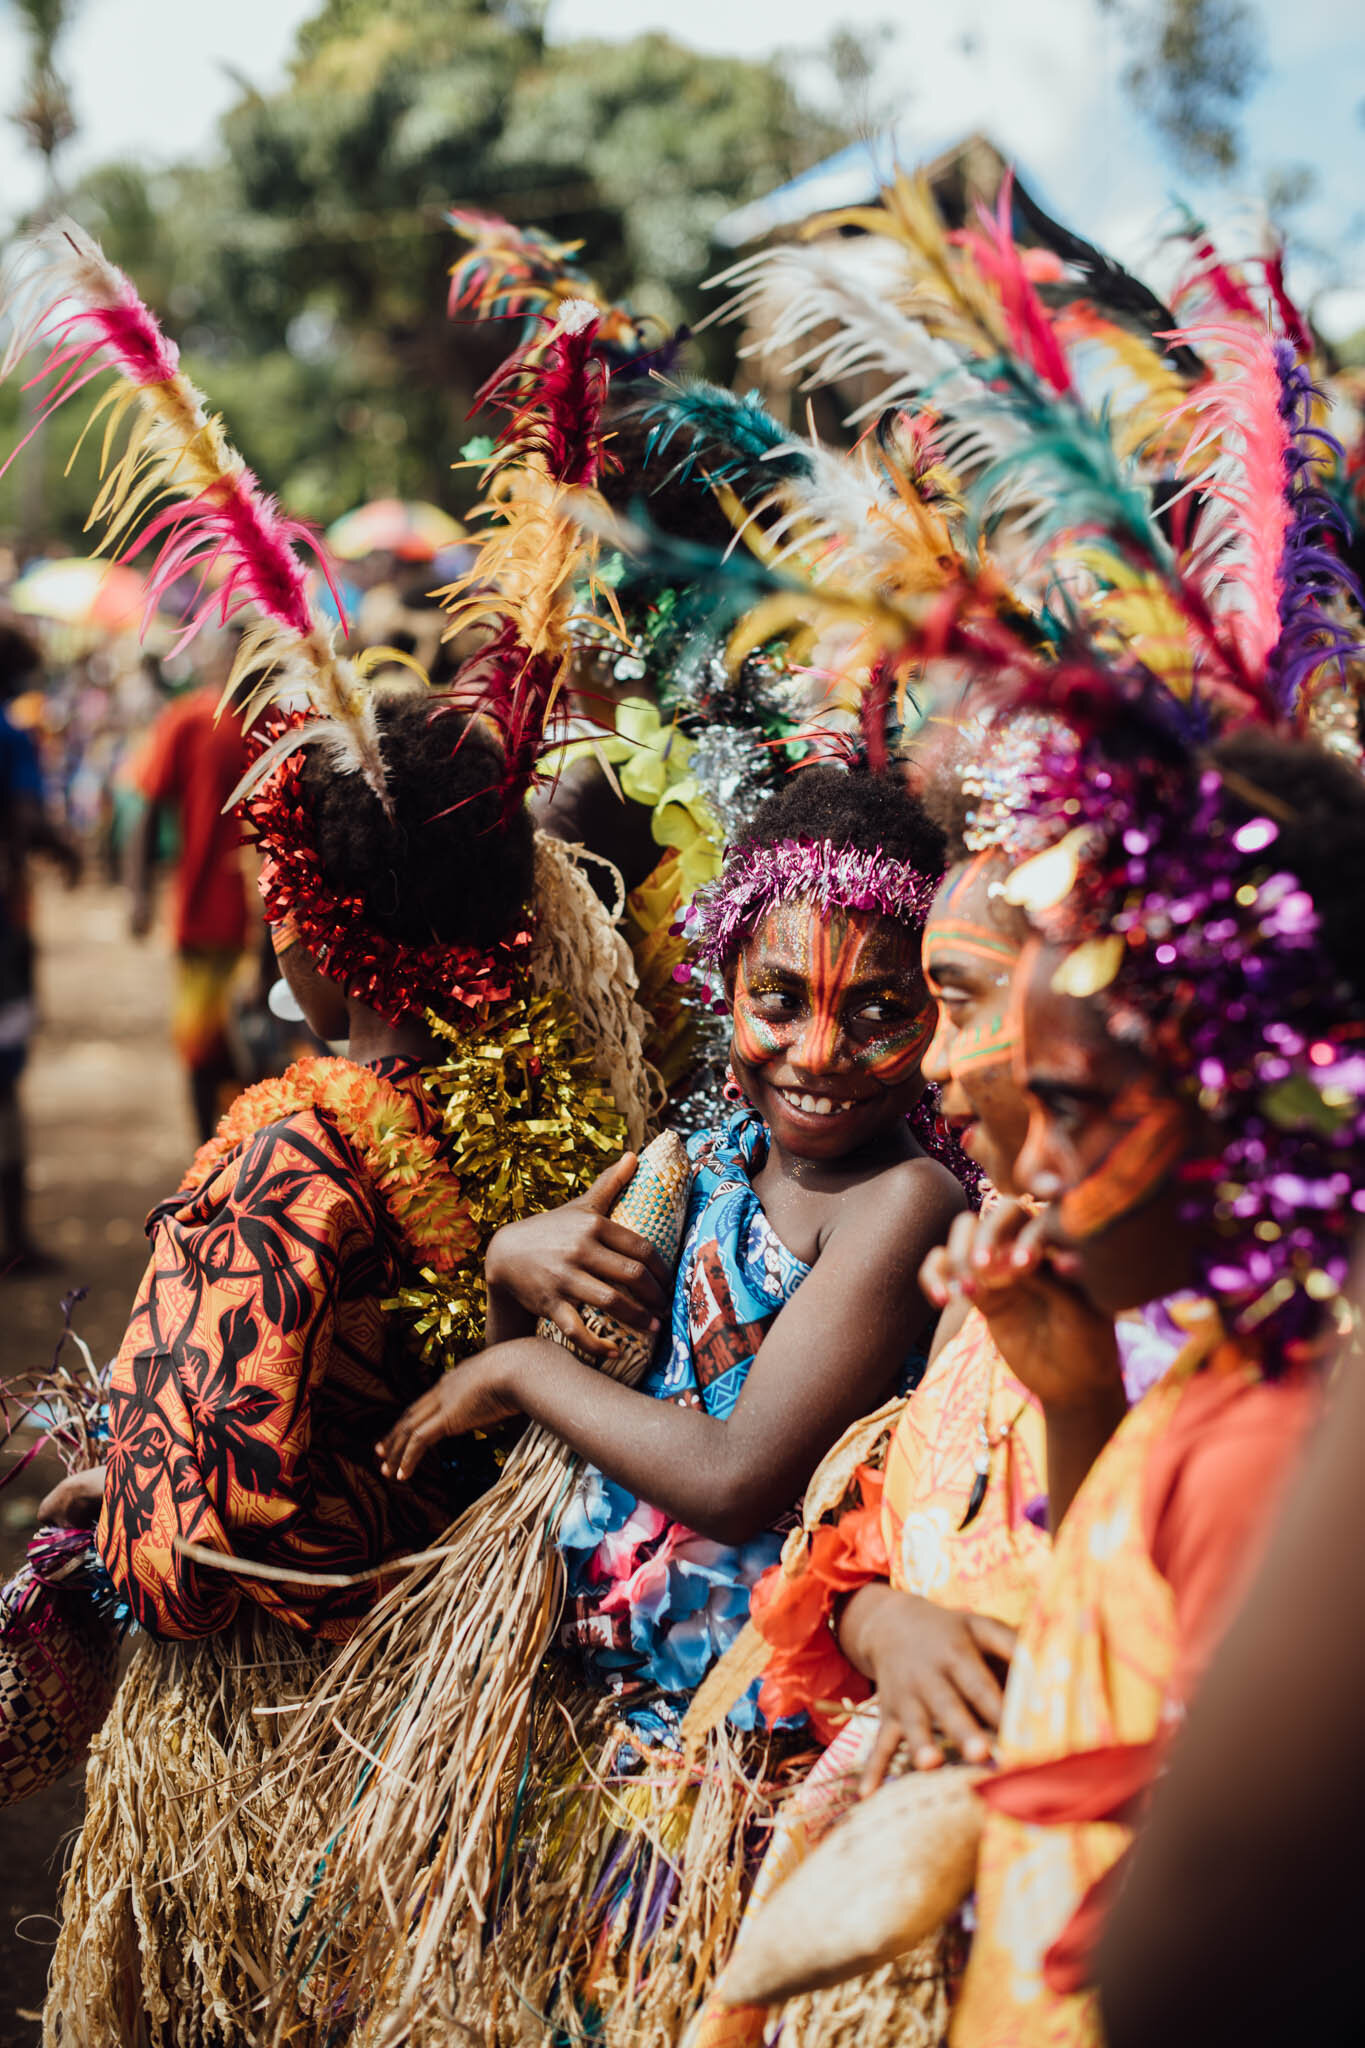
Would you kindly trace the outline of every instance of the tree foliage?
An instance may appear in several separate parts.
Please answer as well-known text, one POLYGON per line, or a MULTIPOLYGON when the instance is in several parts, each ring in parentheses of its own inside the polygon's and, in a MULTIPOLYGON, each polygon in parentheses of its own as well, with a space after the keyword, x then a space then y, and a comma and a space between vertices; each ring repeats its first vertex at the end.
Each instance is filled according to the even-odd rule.
MULTIPOLYGON (((433 498, 457 510, 473 486, 464 473, 453 476, 472 392, 516 337, 451 326, 444 314, 446 271, 460 249, 442 217, 451 202, 497 212, 585 243, 584 260, 605 287, 669 328, 698 313, 714 223, 725 211, 787 179, 847 138, 804 106, 778 66, 696 54, 657 34, 617 43, 547 44, 540 7, 525 0, 328 0, 301 31, 287 88, 268 97, 248 90, 223 121, 217 162, 152 177, 128 163, 101 169, 73 197, 73 208, 161 313, 248 459, 296 512, 325 521, 364 498, 392 493, 433 498)), ((90 499, 87 474, 64 486, 54 472, 65 438, 53 434, 51 491, 65 526, 90 499)))
POLYGON ((75 123, 67 89, 57 67, 57 48, 74 11, 73 0, 9 0, 10 10, 19 17, 27 45, 29 61, 19 103, 10 116, 45 163, 50 181, 53 161, 60 148, 75 133, 75 123))
POLYGON ((1260 24, 1250 0, 1101 0, 1102 5, 1123 17, 1134 51, 1125 73, 1126 88, 1184 168, 1194 173, 1232 170, 1241 156, 1237 113, 1265 70, 1260 24))
MULTIPOLYGON (((393 493, 433 498, 458 511, 473 489, 467 472, 454 473, 472 394, 514 337, 447 323, 444 275, 458 248, 442 217, 449 203, 487 209, 585 243, 584 260, 606 288, 669 328, 697 316, 715 221, 733 206, 766 193, 847 139, 847 128, 804 104, 784 67, 695 53, 656 33, 613 43, 548 43, 541 0, 324 0, 300 32, 287 86, 267 96, 247 88, 222 123, 216 159, 163 174, 114 163, 89 176, 70 202, 161 314, 252 465, 296 512, 324 522, 364 498, 393 493)), ((1259 47, 1248 0, 1095 0, 1119 11, 1132 42, 1131 87, 1181 160, 1194 168, 1223 167, 1236 155, 1235 114, 1256 75, 1259 47)), ((92 493, 92 450, 63 478, 76 423, 56 420, 43 453, 49 522, 74 542, 92 493)), ((825 55, 836 98, 865 101, 877 74, 880 37, 837 34, 825 55)), ((55 79, 53 47, 77 0, 9 0, 28 22, 32 80, 55 79)), ((14 471, 0 485, 0 528, 15 523, 14 471)), ((14 444, 15 395, 0 390, 0 434, 14 444)), ((725 374, 723 355, 698 365, 725 374)))

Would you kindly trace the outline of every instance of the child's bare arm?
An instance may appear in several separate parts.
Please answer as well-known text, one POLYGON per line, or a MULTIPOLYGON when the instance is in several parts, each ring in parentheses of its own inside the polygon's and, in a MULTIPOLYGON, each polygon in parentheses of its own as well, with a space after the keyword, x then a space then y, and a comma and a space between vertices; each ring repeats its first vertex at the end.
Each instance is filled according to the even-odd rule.
POLYGON ((667 1310, 669 1276, 649 1241, 610 1218, 611 1209, 630 1183, 639 1160, 629 1152, 600 1176, 578 1200, 504 1227, 492 1238, 484 1265, 488 1291, 487 1342, 490 1347, 532 1334, 537 1317, 546 1316, 585 1356, 606 1356, 610 1342, 590 1332, 579 1311, 587 1305, 632 1328, 654 1330, 667 1310))
POLYGON ((888 1397, 902 1362, 931 1312, 916 1279, 922 1258, 943 1235, 962 1198, 951 1178, 932 1162, 921 1161, 910 1171, 855 1189, 810 1274, 764 1338, 734 1412, 725 1420, 621 1387, 549 1342, 530 1338, 500 1346, 459 1367, 407 1414, 381 1448, 386 1472, 407 1477, 431 1443, 518 1411, 535 1418, 620 1484, 698 1532, 726 1542, 743 1541, 766 1528, 799 1497, 821 1456, 849 1424, 888 1397))

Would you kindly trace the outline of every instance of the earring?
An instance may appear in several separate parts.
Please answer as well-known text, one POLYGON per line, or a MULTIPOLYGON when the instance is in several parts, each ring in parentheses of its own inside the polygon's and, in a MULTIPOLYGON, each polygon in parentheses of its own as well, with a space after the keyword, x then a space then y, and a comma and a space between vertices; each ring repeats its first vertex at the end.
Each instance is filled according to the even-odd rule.
POLYGON ((727 1104, 737 1107, 742 1104, 748 1104, 748 1100, 736 1077, 732 1066, 727 1066, 726 1077, 721 1090, 722 1098, 727 1104))

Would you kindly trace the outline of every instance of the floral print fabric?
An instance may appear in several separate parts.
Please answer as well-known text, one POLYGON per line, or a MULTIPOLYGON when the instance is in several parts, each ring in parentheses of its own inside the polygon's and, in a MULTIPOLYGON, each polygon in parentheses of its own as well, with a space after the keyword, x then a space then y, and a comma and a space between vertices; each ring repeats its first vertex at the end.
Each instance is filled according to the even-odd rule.
MULTIPOLYGON (((427 1544, 486 1478, 477 1444, 396 1488, 380 1476, 373 1446, 434 1375, 415 1360, 382 1303, 409 1279, 396 1231, 350 1147, 325 1113, 305 1109, 254 1133, 194 1192, 161 1204, 148 1223, 153 1250, 111 1378, 107 1480, 97 1545, 139 1624, 161 1638, 192 1638, 225 1628, 243 1599, 254 1600, 300 1632, 342 1641, 375 1598, 375 1583, 346 1587, 252 1579, 191 1561, 176 1549, 176 1538, 304 1575, 357 1573, 427 1544)), ((379 1070, 427 1109, 414 1063, 385 1060, 379 1070)))
MULTIPOLYGON (((583 1474, 558 1539, 569 1563, 572 1616, 565 1635, 585 1651, 592 1668, 613 1689, 638 1679, 676 1698, 688 1694, 735 1639, 748 1616, 751 1587, 780 1554, 781 1534, 768 1532, 738 1547, 702 1539, 589 1467, 583 1474)), ((751 1180, 766 1158, 768 1130, 756 1113, 744 1108, 718 1129, 687 1141, 693 1174, 667 1341, 641 1385, 654 1398, 698 1406, 723 1419, 732 1412, 766 1331, 811 1269, 780 1242, 765 1216, 751 1180)), ((747 1697, 732 1715, 737 1725, 753 1726, 756 1701, 747 1697)))

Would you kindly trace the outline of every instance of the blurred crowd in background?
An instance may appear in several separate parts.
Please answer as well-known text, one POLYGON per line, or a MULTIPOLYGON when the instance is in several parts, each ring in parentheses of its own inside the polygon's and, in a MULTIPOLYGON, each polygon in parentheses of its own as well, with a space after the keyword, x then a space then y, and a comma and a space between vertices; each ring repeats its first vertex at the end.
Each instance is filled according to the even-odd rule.
MULTIPOLYGON (((0 914, 0 1279, 42 1272, 52 1261, 30 1228, 25 1197, 25 1144, 18 1088, 40 1012, 32 898, 34 862, 49 864, 74 888, 83 876, 125 892, 129 934, 145 940, 160 918, 174 954, 170 1025, 198 1138, 205 1139, 237 1090, 282 1068, 313 1040, 291 1004, 270 997, 277 975, 254 884, 254 859, 237 819, 223 810, 247 765, 240 727, 217 713, 239 638, 233 629, 208 632, 183 649, 167 616, 148 612, 143 580, 134 569, 68 553, 58 545, 20 566, 13 548, 0 547, 0 793, 4 800, 0 914)), ((464 570, 472 554, 459 523, 431 504, 390 500, 363 505, 336 523, 327 537, 331 585, 318 576, 334 612, 339 601, 363 644, 384 646, 438 674, 447 660, 434 592, 464 570)))

